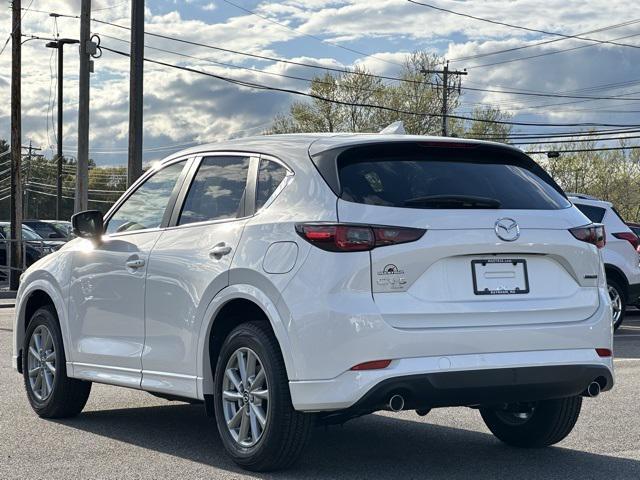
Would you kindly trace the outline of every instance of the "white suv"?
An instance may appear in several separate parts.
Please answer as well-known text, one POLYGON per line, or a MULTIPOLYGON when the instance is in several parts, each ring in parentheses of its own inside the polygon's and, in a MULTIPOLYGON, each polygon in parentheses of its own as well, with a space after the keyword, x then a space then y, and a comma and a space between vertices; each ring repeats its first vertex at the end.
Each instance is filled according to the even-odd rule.
POLYGON ((577 208, 594 223, 601 223, 605 226, 606 236, 606 244, 602 251, 609 292, 613 309, 613 322, 616 329, 622 324, 625 314, 627 305, 636 305, 640 296, 640 265, 638 251, 639 241, 638 237, 626 224, 610 202, 603 201, 587 195, 570 193, 569 198, 577 208))
POLYGON ((598 248, 603 244, 603 227, 593 225, 534 161, 513 147, 476 141, 407 136, 346 134, 265 136, 196 147, 169 157, 140 178, 104 217, 94 210, 73 216, 77 238, 28 269, 18 291, 13 366, 23 373, 28 399, 39 416, 49 418, 72 416, 83 410, 93 381, 144 390, 168 399, 201 400, 215 420, 224 446, 235 462, 253 471, 286 467, 300 455, 313 423, 337 423, 378 410, 414 410, 423 415, 433 407, 458 406, 477 407, 490 430, 505 443, 525 447, 547 446, 563 439, 574 428, 583 398, 613 388, 611 308, 598 248))

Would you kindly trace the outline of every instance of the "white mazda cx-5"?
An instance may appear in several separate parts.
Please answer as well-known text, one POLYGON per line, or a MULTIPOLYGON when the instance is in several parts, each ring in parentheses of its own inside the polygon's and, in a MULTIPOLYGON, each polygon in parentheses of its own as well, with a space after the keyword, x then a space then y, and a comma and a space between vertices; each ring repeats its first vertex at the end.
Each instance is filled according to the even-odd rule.
POLYGON ((291 464, 300 454, 313 424, 338 423, 379 410, 414 410, 422 416, 435 407, 464 406, 478 409, 489 429, 506 444, 539 448, 560 441, 574 428, 584 395, 593 397, 613 386, 611 307, 599 249, 604 243, 603 226, 589 222, 542 168, 516 148, 486 142, 401 135, 304 134, 248 138, 197 147, 172 155, 145 173, 104 216, 95 211, 81 212, 72 219, 78 238, 31 266, 23 276, 17 299, 13 364, 23 375, 29 403, 41 418, 76 416, 84 407, 93 381, 138 389, 172 400, 201 401, 215 421, 226 450, 236 463, 251 470, 278 469, 291 464))

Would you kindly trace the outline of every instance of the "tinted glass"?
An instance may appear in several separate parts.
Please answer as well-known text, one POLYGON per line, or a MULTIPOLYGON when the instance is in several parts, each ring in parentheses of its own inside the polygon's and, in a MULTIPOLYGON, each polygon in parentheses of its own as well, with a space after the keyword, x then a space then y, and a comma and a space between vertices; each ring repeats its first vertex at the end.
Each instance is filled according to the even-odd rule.
POLYGON ((258 173, 258 178, 256 194, 256 209, 259 209, 266 204, 267 201, 275 191, 286 176, 287 172, 286 168, 275 162, 267 160, 261 160, 258 173))
POLYGON ((605 209, 599 207, 587 205, 579 204, 574 205, 590 220, 595 223, 601 223, 605 214, 605 209))
POLYGON ((570 207, 570 203, 557 189, 538 175, 536 170, 545 177, 545 172, 529 159, 522 161, 496 149, 487 151, 470 148, 415 148, 409 154, 395 153, 390 149, 366 147, 342 154, 337 160, 342 199, 354 202, 381 206, 428 209, 435 208, 485 208, 550 210, 570 207), (526 168, 526 162, 534 165, 526 168))
POLYGON ((193 181, 186 198, 179 220, 180 225, 197 222, 223 219, 236 218, 240 215, 243 202, 250 159, 246 157, 229 157, 215 156, 204 158, 193 181))
POLYGON ((46 239, 51 238, 64 238, 66 235, 60 231, 55 227, 51 224, 43 222, 24 222, 31 228, 42 237, 46 239))
POLYGON ((170 197, 186 162, 182 161, 163 168, 149 178, 132 194, 125 201, 110 219, 105 232, 109 234, 143 229, 156 228, 160 226, 170 197))

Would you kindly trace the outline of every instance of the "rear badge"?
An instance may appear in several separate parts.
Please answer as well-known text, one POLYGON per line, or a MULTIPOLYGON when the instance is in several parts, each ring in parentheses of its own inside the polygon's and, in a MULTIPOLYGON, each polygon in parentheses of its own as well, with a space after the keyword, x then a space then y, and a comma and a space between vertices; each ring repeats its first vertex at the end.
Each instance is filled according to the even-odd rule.
POLYGON ((382 271, 377 271, 377 284, 382 286, 386 286, 393 289, 403 289, 407 282, 404 276, 404 270, 398 269, 397 265, 391 264, 386 264, 382 271))
POLYGON ((494 230, 497 236, 502 240, 510 242, 518 239, 520 235, 519 227, 516 221, 510 218, 505 217, 497 220, 494 226, 494 230))

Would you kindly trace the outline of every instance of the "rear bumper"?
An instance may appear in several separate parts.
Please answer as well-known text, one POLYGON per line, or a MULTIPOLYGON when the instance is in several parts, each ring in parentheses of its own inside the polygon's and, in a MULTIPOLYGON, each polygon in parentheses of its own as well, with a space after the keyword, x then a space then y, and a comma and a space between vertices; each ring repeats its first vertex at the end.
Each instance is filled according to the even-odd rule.
POLYGON ((404 396, 406 409, 530 401, 579 395, 594 380, 601 382, 602 390, 609 390, 614 382, 612 358, 599 358, 594 349, 580 349, 457 355, 445 357, 427 357, 394 360, 387 369, 364 371, 348 371, 331 380, 309 381, 290 381, 290 388, 294 408, 303 411, 330 411, 345 410, 353 414, 370 412, 384 408, 391 395, 398 393, 404 396))
POLYGON ((595 365, 567 365, 563 366, 508 368, 479 371, 442 372, 388 379, 378 384, 348 410, 354 413, 367 413, 385 408, 391 396, 398 394, 404 396, 404 409, 420 409, 437 407, 491 405, 506 403, 534 401, 575 396, 585 391, 590 383, 597 380, 603 390, 610 390, 613 385, 613 377, 608 367, 595 365))

